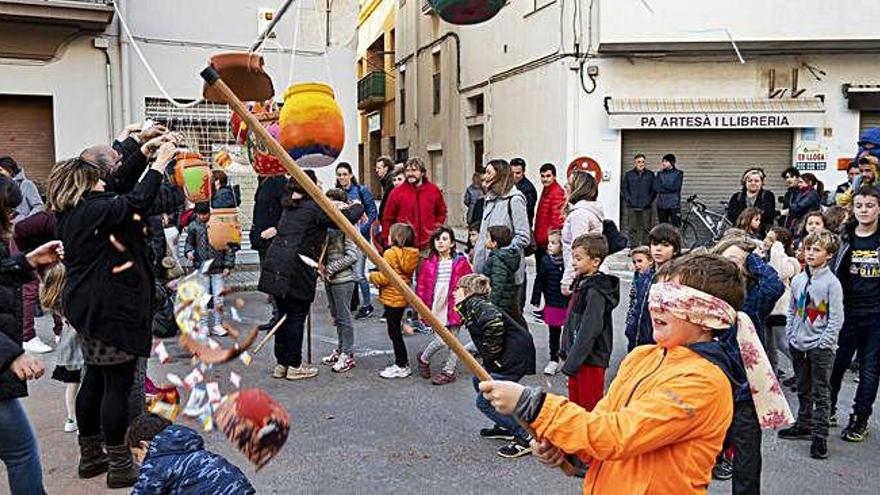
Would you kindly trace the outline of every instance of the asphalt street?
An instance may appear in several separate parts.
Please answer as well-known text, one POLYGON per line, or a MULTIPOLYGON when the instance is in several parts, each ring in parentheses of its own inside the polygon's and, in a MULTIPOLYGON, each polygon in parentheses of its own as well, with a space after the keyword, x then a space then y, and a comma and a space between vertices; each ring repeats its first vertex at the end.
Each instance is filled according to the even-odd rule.
MULTIPOLYGON (((490 423, 476 410, 469 374, 460 364, 456 383, 437 387, 415 375, 407 379, 387 381, 376 374, 390 362, 391 347, 378 314, 356 325, 357 368, 345 374, 336 374, 324 367, 316 379, 293 382, 271 379, 271 345, 255 357, 249 368, 239 361, 214 369, 224 394, 235 389, 228 380, 230 370, 242 375, 242 387, 262 388, 285 406, 292 419, 290 436, 283 450, 258 473, 218 430, 205 434, 207 448, 222 454, 244 470, 260 493, 495 493, 579 493, 581 481, 544 467, 530 457, 508 461, 495 455, 500 441, 481 440, 476 432, 490 423)), ((860 445, 843 442, 832 428, 829 459, 821 461, 808 458, 809 442, 779 441, 771 431, 764 434, 763 492, 774 494, 847 493, 879 493, 880 485, 876 472, 880 443, 873 435, 860 445)), ((64 433, 63 385, 50 379, 53 356, 46 353, 47 376, 30 385, 31 396, 23 402, 38 433, 46 487, 49 493, 90 495, 107 491, 102 477, 85 481, 76 478, 76 434, 64 433)), ((336 333, 331 324, 322 289, 313 307, 313 362, 333 350, 336 333)), ((173 360, 164 366, 152 357, 148 374, 159 383, 168 372, 184 375, 189 370, 189 360, 172 338, 165 340, 173 360)), ((229 296, 244 301, 241 326, 246 327, 266 318, 267 307, 261 294, 249 292, 229 296)), ((608 381, 626 352, 623 329, 629 283, 621 285, 622 304, 615 312, 615 351, 608 381)), ((532 320, 540 373, 548 359, 546 327, 532 320)), ((540 385, 552 392, 565 393, 565 378, 536 375, 523 380, 530 385, 540 385)), ((854 390, 853 375, 846 376, 840 411, 848 414, 854 390)), ((411 358, 432 336, 418 335, 406 338, 411 358)), ((38 322, 38 332, 46 342, 51 341, 50 319, 43 317, 38 322)), ((712 482, 710 494, 730 493, 730 483, 712 482)), ((0 493, 8 492, 4 471, 0 464, 0 493)), ((879 432, 876 417, 871 422, 872 431, 879 432)))

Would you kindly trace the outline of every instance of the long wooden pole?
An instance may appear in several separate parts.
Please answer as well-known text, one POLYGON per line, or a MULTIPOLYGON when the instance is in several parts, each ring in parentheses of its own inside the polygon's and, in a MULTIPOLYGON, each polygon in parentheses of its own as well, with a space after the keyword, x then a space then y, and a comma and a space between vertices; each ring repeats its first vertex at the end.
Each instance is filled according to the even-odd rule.
POLYGON ((388 279, 393 286, 398 289, 407 301, 431 326, 438 335, 470 370, 482 381, 493 379, 482 365, 467 351, 461 343, 440 321, 410 287, 391 267, 358 230, 333 204, 322 191, 296 163, 283 147, 272 137, 245 105, 221 79, 214 69, 210 67, 202 71, 201 75, 226 101, 233 111, 241 117, 251 131, 266 145, 269 150, 282 164, 287 171, 348 238, 354 241, 358 247, 388 279))
MULTIPOLYGON (((493 379, 485 369, 413 291, 410 287, 392 268, 359 231, 333 204, 322 191, 296 163, 283 147, 275 140, 220 77, 211 66, 201 72, 202 78, 220 94, 235 113, 239 115, 246 124, 279 160, 288 172, 306 192, 333 221, 340 230, 359 247, 413 308, 429 323, 436 333, 480 381, 488 381, 493 379)), ((571 464, 564 462, 560 467, 567 475, 573 475, 575 471, 571 464)), ((533 433, 527 424, 520 422, 525 429, 533 433)))

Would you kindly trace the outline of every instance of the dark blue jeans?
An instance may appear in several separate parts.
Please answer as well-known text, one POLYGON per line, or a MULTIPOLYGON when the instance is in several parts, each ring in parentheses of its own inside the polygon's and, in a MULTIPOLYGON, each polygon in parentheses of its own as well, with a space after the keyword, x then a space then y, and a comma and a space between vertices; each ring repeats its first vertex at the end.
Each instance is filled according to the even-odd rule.
POLYGON ((25 412, 18 399, 0 400, 0 447, 0 457, 6 466, 10 491, 12 494, 37 495, 45 493, 42 483, 42 472, 40 458, 36 439, 25 412))
MULTIPOLYGON (((517 421, 514 417, 501 414, 494 408, 488 400, 484 398, 478 387, 480 380, 475 376, 473 376, 473 385, 476 391, 476 406, 482 413, 497 425, 509 431, 518 439, 525 440, 529 438, 529 434, 517 421)), ((523 377, 519 375, 510 375, 498 373, 491 373, 492 378, 496 380, 503 380, 517 382, 523 377)))
POLYGON ((831 389, 831 401, 832 409, 836 410, 838 396, 841 386, 842 379, 856 352, 859 366, 859 380, 854 401, 853 412, 861 418, 868 419, 872 412, 872 406, 877 396, 880 379, 880 316, 854 315, 846 313, 844 324, 838 339, 838 347, 835 357, 830 379, 831 389))

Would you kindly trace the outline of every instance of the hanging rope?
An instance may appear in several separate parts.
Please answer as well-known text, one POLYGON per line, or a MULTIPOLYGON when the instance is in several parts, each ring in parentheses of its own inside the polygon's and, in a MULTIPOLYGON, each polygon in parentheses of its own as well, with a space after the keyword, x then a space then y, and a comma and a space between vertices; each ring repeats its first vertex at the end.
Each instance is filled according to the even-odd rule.
POLYGON ((167 92, 153 69, 147 61, 134 38, 116 2, 113 2, 112 4, 122 27, 130 41, 133 48, 150 76, 164 98, 170 103, 176 107, 181 108, 191 108, 203 102, 203 98, 192 102, 183 103, 176 100, 167 92))

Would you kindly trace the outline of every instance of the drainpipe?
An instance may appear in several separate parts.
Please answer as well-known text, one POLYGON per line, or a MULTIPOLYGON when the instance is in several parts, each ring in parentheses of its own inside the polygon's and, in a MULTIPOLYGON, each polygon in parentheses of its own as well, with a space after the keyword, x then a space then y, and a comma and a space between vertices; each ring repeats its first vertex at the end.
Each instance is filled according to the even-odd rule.
POLYGON ((106 97, 107 111, 107 120, 108 142, 112 142, 114 138, 114 115, 113 100, 112 77, 112 69, 111 58, 109 52, 109 43, 106 38, 94 38, 94 45, 97 49, 101 50, 105 58, 106 97))
MULTIPOLYGON (((117 21, 117 31, 119 47, 120 59, 121 91, 122 109, 122 116, 123 126, 132 123, 131 108, 131 78, 130 67, 129 42, 121 26, 121 22, 117 21)), ((116 0, 116 3, 121 13, 127 16, 126 2, 123 0, 116 0)))

